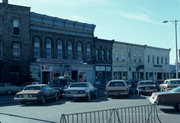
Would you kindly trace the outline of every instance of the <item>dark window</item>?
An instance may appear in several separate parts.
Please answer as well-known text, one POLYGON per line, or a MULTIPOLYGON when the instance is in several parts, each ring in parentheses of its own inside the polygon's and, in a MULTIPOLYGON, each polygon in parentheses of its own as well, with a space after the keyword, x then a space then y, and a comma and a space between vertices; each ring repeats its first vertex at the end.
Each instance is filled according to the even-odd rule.
POLYGON ((15 35, 19 35, 19 26, 20 24, 18 19, 14 19, 13 22, 13 34, 15 35))

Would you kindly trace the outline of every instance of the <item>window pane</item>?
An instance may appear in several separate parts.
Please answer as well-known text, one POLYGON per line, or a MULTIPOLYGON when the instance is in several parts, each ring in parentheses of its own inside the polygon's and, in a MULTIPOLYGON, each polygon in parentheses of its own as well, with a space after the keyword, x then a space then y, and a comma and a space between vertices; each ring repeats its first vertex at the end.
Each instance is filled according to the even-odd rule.
POLYGON ((86 54, 87 60, 91 60, 91 51, 90 44, 87 44, 86 47, 86 54))
POLYGON ((14 19, 13 22, 13 27, 19 27, 19 20, 18 19, 14 19))
POLYGON ((20 59, 20 44, 18 43, 13 43, 13 59, 16 60, 20 59))
POLYGON ((78 42, 77 51, 77 57, 78 59, 82 59, 82 46, 80 42, 78 42))
POLYGON ((57 42, 57 58, 62 58, 62 42, 63 41, 59 40, 57 42))
POLYGON ((72 59, 72 43, 70 42, 68 42, 68 59, 72 59))
POLYGON ((34 57, 40 57, 40 41, 38 37, 35 37, 34 40, 34 57))
POLYGON ((46 58, 51 58, 51 41, 52 40, 48 39, 46 41, 46 58))

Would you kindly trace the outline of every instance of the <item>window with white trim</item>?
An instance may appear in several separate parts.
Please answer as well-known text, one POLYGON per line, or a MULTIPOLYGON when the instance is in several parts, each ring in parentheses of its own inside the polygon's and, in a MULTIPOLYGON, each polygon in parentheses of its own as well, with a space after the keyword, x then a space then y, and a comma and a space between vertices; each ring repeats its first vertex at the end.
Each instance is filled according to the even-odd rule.
POLYGON ((13 34, 15 35, 19 35, 19 31, 20 23, 18 19, 13 19, 13 34))
POLYGON ((62 41, 61 40, 57 40, 57 58, 62 59, 62 52, 63 50, 62 45, 62 41))
POLYGON ((67 47, 68 53, 68 59, 72 59, 72 42, 69 41, 68 44, 68 49, 67 47))
POLYGON ((33 53, 35 58, 39 58, 40 56, 40 39, 37 37, 35 37, 33 41, 34 41, 33 44, 34 49, 33 47, 33 53))
POLYGON ((78 41, 77 48, 77 59, 82 59, 82 44, 79 42, 78 41))
POLYGON ((18 43, 13 43, 13 60, 19 60, 20 58, 20 44, 18 43))
POLYGON ((52 57, 52 53, 51 49, 52 51, 51 40, 50 39, 46 39, 46 46, 45 44, 46 48, 46 58, 51 58, 52 57))

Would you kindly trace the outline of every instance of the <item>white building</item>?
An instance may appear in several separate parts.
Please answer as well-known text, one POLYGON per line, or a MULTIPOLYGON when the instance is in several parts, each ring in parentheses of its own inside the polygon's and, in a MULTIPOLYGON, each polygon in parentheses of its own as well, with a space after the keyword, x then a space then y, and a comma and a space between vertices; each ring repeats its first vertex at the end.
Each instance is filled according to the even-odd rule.
POLYGON ((112 56, 112 79, 131 79, 135 80, 152 79, 150 80, 164 79, 169 78, 169 55, 170 49, 167 49, 152 47, 145 45, 130 44, 130 43, 119 42, 115 41, 113 45, 112 56))

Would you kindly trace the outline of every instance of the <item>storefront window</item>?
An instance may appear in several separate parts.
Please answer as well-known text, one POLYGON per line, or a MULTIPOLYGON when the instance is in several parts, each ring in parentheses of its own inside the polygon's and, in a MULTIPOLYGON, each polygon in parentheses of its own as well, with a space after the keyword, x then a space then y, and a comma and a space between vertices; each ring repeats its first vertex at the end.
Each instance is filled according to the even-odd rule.
POLYGON ((77 47, 77 57, 78 59, 82 59, 82 46, 80 42, 78 42, 77 47))
POLYGON ((48 39, 46 41, 46 58, 51 58, 52 56, 52 55, 51 52, 52 54, 51 49, 51 41, 52 40, 48 39))
POLYGON ((62 58, 62 50, 63 52, 62 47, 62 42, 63 41, 59 40, 57 42, 57 58, 63 59, 62 58))
POLYGON ((40 56, 40 39, 37 37, 35 37, 34 40, 34 54, 33 52, 34 56, 34 57, 39 58, 40 56))

